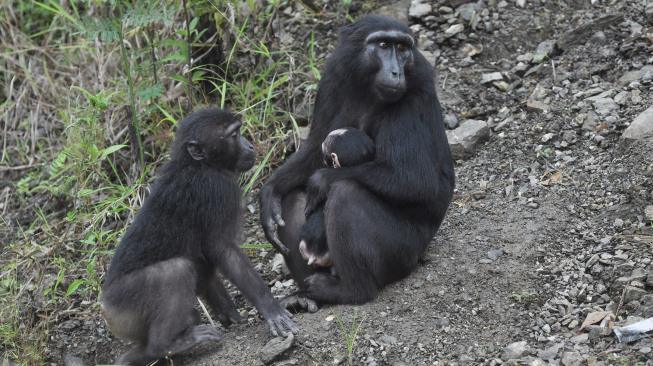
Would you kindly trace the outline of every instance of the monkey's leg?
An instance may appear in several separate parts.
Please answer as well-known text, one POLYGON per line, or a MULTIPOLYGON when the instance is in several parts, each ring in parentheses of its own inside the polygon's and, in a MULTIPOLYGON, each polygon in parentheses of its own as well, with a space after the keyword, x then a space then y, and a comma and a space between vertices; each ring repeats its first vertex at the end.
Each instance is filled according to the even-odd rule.
POLYGON ((173 354, 183 352, 199 342, 221 340, 220 334, 213 327, 196 325, 197 317, 194 307, 196 299, 197 272, 192 262, 184 258, 173 258, 125 275, 118 281, 112 284, 105 300, 113 332, 135 341, 139 344, 121 357, 117 363, 132 365, 144 365, 173 354))
POLYGON ((314 271, 301 256, 299 249, 300 238, 302 229, 306 221, 305 213, 306 195, 303 191, 295 190, 282 199, 282 204, 283 218, 285 222, 285 226, 279 228, 279 238, 289 250, 288 254, 284 255, 284 259, 297 285, 301 287, 305 278, 314 272, 314 271))
POLYGON ((359 184, 351 181, 343 180, 332 184, 325 210, 325 216, 329 253, 334 262, 336 276, 325 273, 317 273, 308 277, 305 282, 307 295, 318 302, 341 304, 359 304, 372 300, 383 286, 407 276, 417 265, 418 259, 432 236, 432 230, 423 224, 414 222, 405 218, 359 184))
MULTIPOLYGON (((192 326, 166 347, 160 347, 159 345, 165 342, 161 338, 157 340, 152 340, 151 344, 146 347, 140 346, 136 346, 121 357, 116 363, 120 365, 135 365, 133 366, 147 365, 156 360, 163 358, 167 356, 171 356, 185 352, 197 344, 208 341, 220 341, 223 337, 220 331, 212 326, 203 324, 192 326)), ((165 333, 165 329, 158 329, 161 331, 165 333)), ((163 323, 163 327, 169 324, 163 323)))
POLYGON ((207 324, 199 324, 201 325, 196 325, 190 328, 181 336, 176 339, 170 346, 167 355, 172 355, 182 353, 199 343, 210 341, 217 342, 223 338, 223 334, 216 328, 207 324))
POLYGON ((281 303, 284 307, 293 311, 304 309, 315 313, 318 309, 316 302, 305 297, 303 293, 304 279, 316 271, 307 265, 300 252, 299 247, 301 231, 306 220, 305 215, 306 194, 302 191, 296 190, 284 197, 282 202, 283 216, 286 225, 279 228, 279 237, 283 243, 289 250, 288 254, 284 256, 284 260, 297 284, 300 288, 300 292, 282 299, 281 303))
POLYGON ((302 227, 301 236, 301 240, 299 246, 299 250, 302 257, 306 260, 308 265, 316 264, 321 267, 322 263, 319 259, 326 256, 328 249, 326 238, 326 233, 324 221, 324 207, 322 204, 318 209, 309 216, 302 227))

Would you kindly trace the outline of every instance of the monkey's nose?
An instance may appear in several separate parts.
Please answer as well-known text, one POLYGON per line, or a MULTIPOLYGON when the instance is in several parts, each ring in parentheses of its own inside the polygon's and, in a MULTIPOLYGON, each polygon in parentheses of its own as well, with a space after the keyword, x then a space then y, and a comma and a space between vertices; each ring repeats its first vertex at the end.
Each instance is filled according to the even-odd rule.
POLYGON ((252 150, 254 149, 253 144, 248 140, 241 136, 241 146, 242 146, 247 149, 252 150))

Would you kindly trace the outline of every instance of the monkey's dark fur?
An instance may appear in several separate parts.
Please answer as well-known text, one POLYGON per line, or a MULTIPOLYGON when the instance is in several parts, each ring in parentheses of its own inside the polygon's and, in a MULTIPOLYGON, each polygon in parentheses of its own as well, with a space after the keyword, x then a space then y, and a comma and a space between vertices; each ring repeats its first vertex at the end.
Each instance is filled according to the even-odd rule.
POLYGON ((143 365, 155 360, 187 350, 198 342, 219 340, 223 337, 213 326, 198 324, 199 318, 194 309, 197 295, 205 299, 216 316, 225 326, 242 320, 222 283, 219 273, 230 279, 257 308, 270 325, 273 334, 284 334, 297 328, 287 313, 273 298, 267 286, 253 268, 239 247, 241 222, 240 190, 237 181, 237 173, 251 169, 255 160, 255 155, 251 144, 239 134, 241 124, 232 113, 214 108, 210 108, 194 112, 181 122, 171 150, 171 159, 163 168, 136 218, 123 237, 112 261, 103 285, 102 312, 112 332, 119 337, 135 342, 135 346, 118 360, 119 364, 143 365))
POLYGON ((319 85, 309 136, 296 153, 279 167, 261 190, 261 219, 267 237, 285 256, 287 264, 306 297, 321 303, 362 303, 373 299, 382 287, 411 273, 443 220, 454 191, 454 176, 453 165, 444 129, 440 105, 435 92, 433 68, 417 49, 413 36, 407 26, 387 17, 368 16, 342 29, 338 44, 329 58, 319 85), (374 161, 338 169, 323 169, 320 145, 330 131, 343 127, 355 127, 366 133, 374 142, 376 149, 374 161), (328 249, 336 275, 308 267, 297 249, 305 218, 323 204, 328 249))
MULTIPOLYGON (((336 168, 355 166, 373 160, 375 149, 373 142, 366 134, 355 128, 342 128, 329 133, 321 145, 323 160, 326 166, 336 168)), ((306 222, 303 226, 300 238, 299 251, 309 266, 320 267, 332 267, 332 261, 328 252, 324 222, 324 207, 322 205, 306 218, 306 222)))

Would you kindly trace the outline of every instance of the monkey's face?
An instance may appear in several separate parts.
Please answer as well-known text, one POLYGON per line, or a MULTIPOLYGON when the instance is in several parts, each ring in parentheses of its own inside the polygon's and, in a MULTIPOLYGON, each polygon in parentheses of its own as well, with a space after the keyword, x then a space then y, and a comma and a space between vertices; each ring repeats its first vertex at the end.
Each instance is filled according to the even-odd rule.
POLYGON ((186 143, 187 152, 193 160, 202 162, 210 166, 236 172, 241 172, 246 171, 252 168, 255 162, 255 153, 252 144, 240 134, 240 129, 243 123, 233 117, 227 120, 221 119, 210 121, 196 131, 195 137, 186 143))
POLYGON ((255 160, 255 152, 252 144, 246 139, 242 136, 239 135, 239 145, 240 145, 238 157, 235 167, 236 171, 242 172, 246 171, 250 169, 254 166, 255 160))
POLYGON ((388 31, 377 31, 370 34, 366 37, 365 54, 366 60, 373 70, 376 70, 373 80, 372 91, 380 101, 389 103, 397 101, 402 98, 407 89, 406 76, 406 72, 412 65, 414 61, 413 53, 414 49, 414 41, 411 35, 395 30, 388 31))

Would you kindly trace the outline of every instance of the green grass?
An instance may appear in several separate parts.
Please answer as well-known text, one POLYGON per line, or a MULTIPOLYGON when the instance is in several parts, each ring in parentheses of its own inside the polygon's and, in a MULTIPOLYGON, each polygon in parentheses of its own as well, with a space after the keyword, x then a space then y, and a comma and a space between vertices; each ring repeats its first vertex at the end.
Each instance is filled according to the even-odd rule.
MULTIPOLYGON (((8 169, 12 183, 8 203, 10 218, 2 218, 2 225, 12 229, 0 251, 0 352, 7 358, 24 365, 43 364, 59 356, 42 354, 56 324, 69 318, 96 319, 100 311, 97 302, 102 278, 117 242, 141 205, 158 168, 167 158, 167 149, 178 121, 193 107, 211 104, 229 108, 243 119, 243 133, 257 147, 258 159, 256 166, 241 177, 244 195, 251 193, 285 154, 288 141, 297 140, 298 124, 292 113, 295 104, 307 95, 312 98, 320 75, 313 36, 308 45, 301 44, 295 49, 270 49, 268 42, 260 41, 260 29, 267 27, 281 2, 247 2, 252 15, 240 14, 227 0, 188 2, 190 22, 186 28, 182 4, 153 2, 85 2, 73 7, 49 0, 0 4, 0 80, 10 93, 0 92, 0 118, 4 120, 0 169, 8 169), (222 65, 186 66, 190 50, 203 48, 198 18, 208 13, 228 45, 222 65), (85 17, 91 7, 96 17, 85 17)), ((268 243, 247 242, 241 247, 248 251, 271 250, 268 243)))
POLYGON ((538 296, 534 291, 526 290, 522 290, 524 291, 517 292, 513 292, 510 296, 511 300, 512 300, 518 303, 524 304, 528 304, 533 303, 537 301, 539 297, 538 296))
POLYGON ((365 319, 365 317, 358 319, 358 314, 355 308, 350 322, 346 324, 342 317, 335 316, 335 319, 343 342, 347 357, 347 363, 349 366, 353 365, 353 356, 358 334, 365 319))

